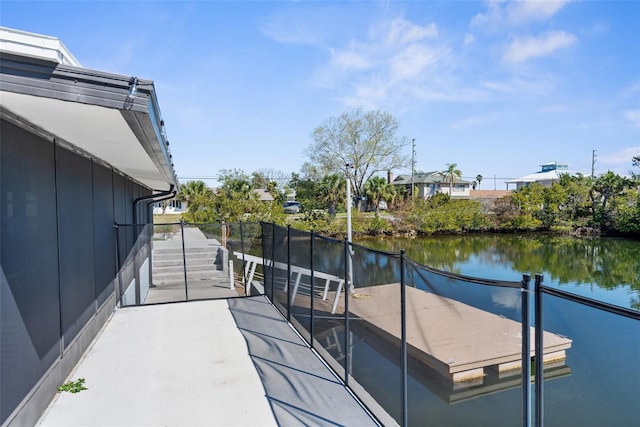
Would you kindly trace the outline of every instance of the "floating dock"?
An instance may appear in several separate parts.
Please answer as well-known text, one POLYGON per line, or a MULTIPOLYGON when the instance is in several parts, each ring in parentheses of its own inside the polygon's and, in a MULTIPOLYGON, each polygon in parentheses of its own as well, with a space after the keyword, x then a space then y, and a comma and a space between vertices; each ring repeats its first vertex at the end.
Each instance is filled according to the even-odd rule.
MULTIPOLYGON (((521 323, 451 299, 411 287, 406 287, 406 326, 408 350, 411 355, 452 380, 455 386, 465 387, 480 384, 490 368, 502 378, 519 375, 521 369, 522 331, 521 323)), ((389 284, 356 289, 350 296, 349 312, 365 321, 364 325, 389 341, 400 344, 401 322, 399 284, 389 284)), ((547 368, 565 365, 566 351, 572 344, 572 340, 550 332, 544 331, 544 353, 543 362, 547 368)), ((534 328, 531 328, 531 356, 534 356, 534 328)), ((340 298, 340 306, 344 310, 344 300, 340 298)))

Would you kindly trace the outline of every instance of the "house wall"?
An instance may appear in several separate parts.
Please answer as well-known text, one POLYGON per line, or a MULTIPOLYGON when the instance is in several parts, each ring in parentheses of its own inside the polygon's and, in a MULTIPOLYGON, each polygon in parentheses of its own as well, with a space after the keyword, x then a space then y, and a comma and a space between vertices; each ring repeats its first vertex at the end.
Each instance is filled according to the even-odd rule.
MULTIPOLYGON (((0 120, 0 376, 0 425, 23 425, 34 424, 60 385, 115 305, 114 286, 117 269, 114 223, 133 223, 133 199, 151 194, 150 190, 89 159, 82 157, 7 121, 0 120)), ((121 254, 126 254, 135 242, 136 231, 129 226, 119 248, 121 254)), ((146 216, 141 212, 139 223, 146 223, 146 216)))

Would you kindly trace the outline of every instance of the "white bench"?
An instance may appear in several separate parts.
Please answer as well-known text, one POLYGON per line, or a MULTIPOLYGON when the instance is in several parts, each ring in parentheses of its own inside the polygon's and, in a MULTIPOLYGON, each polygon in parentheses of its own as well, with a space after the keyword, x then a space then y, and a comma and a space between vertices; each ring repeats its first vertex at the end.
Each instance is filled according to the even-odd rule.
MULTIPOLYGON (((234 252, 234 256, 240 260, 245 262, 244 273, 244 277, 248 284, 252 284, 256 268, 258 264, 272 267, 282 270, 287 271, 287 264, 279 262, 273 263, 272 260, 238 252, 234 252)), ((344 279, 334 275, 313 270, 313 278, 323 279, 325 282, 322 298, 326 302, 332 282, 336 284, 336 291, 332 307, 331 313, 335 314, 340 295, 344 286, 344 279)), ((311 270, 300 266, 290 265, 291 272, 294 277, 294 283, 291 295, 291 299, 290 303, 293 304, 301 283, 302 276, 311 277, 311 270)), ((288 288, 289 280, 285 284, 284 291, 286 292, 288 288)), ((251 291, 247 287, 247 294, 251 291)))

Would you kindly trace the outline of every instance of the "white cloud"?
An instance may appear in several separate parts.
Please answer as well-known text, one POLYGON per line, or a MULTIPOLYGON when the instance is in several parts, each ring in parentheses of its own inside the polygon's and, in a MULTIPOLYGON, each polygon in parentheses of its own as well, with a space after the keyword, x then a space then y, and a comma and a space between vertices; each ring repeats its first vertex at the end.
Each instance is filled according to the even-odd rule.
POLYGON ((420 98, 420 88, 426 84, 433 85, 433 79, 447 63, 451 54, 451 48, 438 40, 439 34, 438 27, 433 23, 418 25, 403 18, 395 18, 372 26, 363 39, 352 40, 343 46, 330 48, 331 57, 330 62, 316 72, 316 82, 326 87, 338 89, 341 84, 349 84, 342 91, 347 93, 340 98, 349 105, 360 105, 374 107, 394 98, 405 97, 420 98))
POLYGON ((386 42, 390 45, 401 45, 409 43, 419 42, 428 38, 438 38, 438 29, 434 22, 424 27, 412 23, 401 18, 396 18, 390 22, 388 29, 382 30, 387 33, 386 38, 386 42))
POLYGON ((537 20, 545 20, 553 16, 568 3, 568 1, 554 0, 528 0, 522 1, 510 2, 506 7, 507 21, 512 24, 519 24, 525 22, 537 20))
POLYGON ((475 37, 471 34, 466 34, 463 42, 463 46, 466 47, 467 47, 475 43, 475 37))
POLYGON ((472 18, 471 25, 486 28, 490 30, 498 30, 505 26, 513 26, 534 21, 543 21, 552 17, 569 2, 565 0, 525 0, 523 1, 490 1, 486 3, 487 9, 485 12, 477 14, 472 18))
POLYGON ((601 162, 607 164, 617 164, 630 163, 632 158, 640 155, 640 145, 634 147, 630 147, 616 152, 601 156, 599 155, 597 159, 601 162))
POLYGON ((629 110, 624 113, 624 117, 629 121, 636 127, 640 127, 640 109, 636 109, 638 110, 629 110))
POLYGON ((395 55, 389 60, 390 76, 391 80, 411 79, 417 77, 424 72, 427 68, 436 64, 439 60, 447 55, 448 49, 434 49, 424 45, 413 44, 407 46, 395 55))
POLYGON ((572 34, 562 31, 550 31, 540 37, 535 37, 517 38, 508 45, 503 56, 503 61, 510 63, 521 62, 532 58, 545 56, 553 53, 557 50, 569 47, 573 45, 577 42, 577 38, 572 34))
POLYGON ((356 50, 338 51, 332 50, 332 64, 338 67, 349 70, 361 70, 369 68, 372 65, 370 60, 367 57, 356 50))

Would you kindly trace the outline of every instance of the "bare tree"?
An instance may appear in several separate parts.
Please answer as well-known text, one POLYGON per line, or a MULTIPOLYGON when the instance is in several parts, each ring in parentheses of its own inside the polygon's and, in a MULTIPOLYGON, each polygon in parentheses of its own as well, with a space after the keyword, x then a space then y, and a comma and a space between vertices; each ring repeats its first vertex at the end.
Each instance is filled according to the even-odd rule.
POLYGON ((306 151, 311 163, 319 168, 326 174, 333 173, 344 175, 347 163, 352 168, 349 175, 356 198, 361 199, 366 181, 379 172, 405 167, 410 164, 409 157, 402 154, 402 149, 408 142, 408 138, 400 138, 396 135, 398 124, 395 118, 388 113, 380 110, 366 112, 361 109, 356 109, 345 112, 338 117, 331 117, 315 129, 312 134, 313 142, 306 151))

